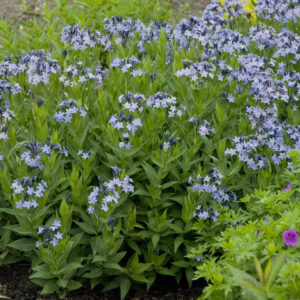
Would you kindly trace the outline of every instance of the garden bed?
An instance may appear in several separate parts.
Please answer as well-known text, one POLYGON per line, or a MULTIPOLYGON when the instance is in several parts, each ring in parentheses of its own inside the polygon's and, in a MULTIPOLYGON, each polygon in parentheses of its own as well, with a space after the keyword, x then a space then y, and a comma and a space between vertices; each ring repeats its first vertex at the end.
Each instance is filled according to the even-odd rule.
MULTIPOLYGON (((30 265, 25 263, 15 263, 8 267, 0 267, 0 299, 33 300, 59 300, 59 298, 54 295, 40 295, 41 288, 32 283, 28 277, 30 265)), ((179 285, 176 284, 175 280, 171 278, 161 277, 157 281, 153 286, 148 293, 136 291, 127 295, 126 300, 197 300, 200 295, 202 290, 201 286, 204 286, 205 282, 204 280, 198 280, 194 282, 191 288, 189 288, 186 282, 179 285)), ((114 290, 106 293, 105 295, 101 294, 101 288, 96 288, 92 291, 88 286, 71 293, 64 299, 69 300, 116 300, 120 299, 120 295, 119 290, 114 290)))

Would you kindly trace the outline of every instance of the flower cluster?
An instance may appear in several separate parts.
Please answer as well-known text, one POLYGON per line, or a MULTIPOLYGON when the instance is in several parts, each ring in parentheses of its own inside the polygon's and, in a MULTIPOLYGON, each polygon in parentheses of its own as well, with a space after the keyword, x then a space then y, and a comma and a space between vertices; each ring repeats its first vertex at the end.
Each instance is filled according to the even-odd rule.
POLYGON ((79 150, 77 154, 77 155, 81 156, 84 160, 88 159, 91 153, 91 151, 85 152, 82 151, 84 150, 79 150))
POLYGON ((118 203, 118 199, 120 198, 119 192, 117 190, 118 188, 122 188, 122 191, 126 193, 130 192, 134 192, 134 187, 131 183, 134 181, 130 177, 126 175, 122 180, 119 177, 119 175, 122 170, 114 165, 113 170, 113 179, 107 182, 102 180, 99 176, 99 181, 100 187, 94 187, 92 192, 88 195, 88 204, 89 202, 88 213, 90 214, 94 213, 95 209, 99 203, 101 198, 101 210, 106 211, 110 210, 108 204, 112 202, 118 203))
POLYGON ((30 149, 29 150, 22 153, 21 156, 21 160, 23 160, 27 166, 34 168, 35 167, 40 168, 38 169, 43 170, 44 168, 43 163, 42 165, 41 158, 42 154, 45 154, 49 156, 53 149, 54 150, 58 150, 63 154, 68 157, 68 152, 66 148, 61 146, 60 144, 51 144, 53 143, 44 144, 40 142, 31 141, 29 144, 25 144, 25 146, 30 149))
POLYGON ((127 58, 121 59, 117 58, 112 61, 111 64, 111 68, 120 68, 123 73, 127 73, 129 71, 133 69, 139 64, 139 60, 136 57, 132 56, 131 58, 127 58))
MULTIPOLYGON (((197 175, 196 179, 193 179, 190 175, 188 182, 190 184, 193 183, 192 187, 192 189, 193 193, 206 192, 211 194, 212 198, 218 202, 219 203, 225 202, 230 200, 229 194, 225 193, 225 188, 220 188, 218 189, 216 185, 221 185, 221 180, 223 176, 216 167, 211 172, 210 176, 207 175, 203 177, 199 174, 197 175), (210 184, 210 183, 214 183, 215 184, 210 184)), ((233 198, 234 199, 231 200, 236 201, 237 197, 235 193, 234 192, 230 192, 233 198)))
POLYGON ((70 86, 71 87, 77 86, 79 83, 83 83, 88 81, 89 80, 93 80, 101 85, 103 82, 104 78, 107 78, 108 74, 108 69, 104 69, 99 63, 95 68, 95 70, 91 70, 91 68, 84 68, 84 66, 83 62, 79 61, 78 60, 77 65, 70 65, 64 70, 64 74, 62 71, 58 81, 62 83, 64 87, 70 86))
POLYGON ((76 115, 78 112, 81 117, 85 117, 87 113, 88 108, 86 105, 82 108, 77 107, 77 103, 73 100, 66 100, 59 104, 63 109, 63 111, 59 111, 58 113, 55 113, 54 117, 58 122, 71 123, 72 117, 75 113, 76 115))
POLYGON ((59 230, 61 226, 61 221, 59 220, 54 220, 53 224, 50 227, 46 226, 45 227, 39 226, 38 231, 38 235, 42 235, 43 237, 43 242, 38 241, 36 242, 36 246, 38 249, 41 245, 45 245, 51 243, 53 247, 57 246, 60 240, 64 239, 62 234, 59 230))
POLYGON ((258 0, 255 8, 254 9, 258 16, 266 20, 270 20, 279 22, 284 24, 291 20, 295 21, 300 15, 299 6, 296 5, 297 1, 298 0, 293 0, 290 6, 290 1, 281 0, 275 1, 262 0, 258 0))
POLYGON ((287 152, 293 149, 298 149, 300 145, 300 127, 295 127, 287 123, 278 121, 277 111, 277 107, 274 103, 273 107, 269 106, 264 110, 258 106, 246 106, 246 115, 252 126, 257 132, 251 135, 236 137, 231 140, 235 143, 234 149, 225 149, 225 154, 238 155, 239 159, 247 164, 251 168, 254 170, 264 167, 268 167, 269 158, 263 156, 259 153, 253 153, 254 151, 258 152, 259 147, 264 148, 262 149, 269 148, 273 154, 271 157, 272 163, 279 165, 283 159, 290 161, 290 157, 287 157, 287 152), (288 133, 292 141, 293 147, 286 145, 283 138, 285 130, 288 133))
POLYGON ((73 27, 69 25, 67 25, 63 28, 61 37, 61 41, 64 42, 71 44, 73 46, 74 50, 84 50, 88 48, 88 46, 91 48, 95 47, 96 44, 99 44, 105 47, 106 50, 110 50, 112 49, 112 45, 107 35, 103 35, 98 31, 92 34, 88 29, 87 31, 80 28, 82 27, 78 24, 73 27))
POLYGON ((211 127, 211 122, 204 120, 204 122, 200 127, 200 120, 195 118, 191 118, 190 117, 189 122, 194 124, 195 126, 196 124, 196 131, 202 136, 206 136, 210 134, 210 132, 215 133, 215 129, 211 127))
POLYGON ((125 93, 127 94, 119 96, 119 103, 122 103, 122 109, 120 115, 116 114, 112 115, 108 123, 113 127, 119 130, 126 130, 122 135, 123 141, 118 144, 120 148, 126 147, 125 148, 129 149, 133 146, 129 142, 129 134, 130 132, 133 136, 138 127, 142 127, 142 123, 140 118, 133 118, 133 114, 137 111, 141 114, 147 107, 151 108, 152 107, 156 109, 161 108, 168 109, 168 117, 171 118, 176 116, 181 117, 186 110, 186 106, 182 106, 178 108, 178 104, 175 97, 171 97, 165 93, 159 92, 152 96, 151 96, 146 100, 144 95, 140 94, 133 94, 130 92, 125 93), (129 116, 126 118, 125 110, 129 111, 129 116), (146 104, 145 108, 143 105, 144 101, 146 104))
POLYGON ((136 110, 140 113, 142 113, 144 108, 143 108, 142 104, 145 100, 144 95, 140 94, 132 94, 131 92, 127 92, 125 95, 121 95, 118 99, 119 103, 122 103, 123 108, 120 114, 120 118, 116 113, 110 118, 109 123, 110 125, 119 130, 125 130, 122 134, 123 141, 119 143, 119 147, 129 149, 133 146, 129 142, 129 137, 130 139, 129 133, 134 134, 138 127, 142 127, 141 118, 134 118, 133 120, 133 115, 136 110), (127 118, 124 110, 130 111, 127 118))
POLYGON ((123 108, 127 110, 132 113, 134 113, 137 109, 139 113, 142 113, 143 111, 143 107, 142 105, 145 100, 145 96, 142 94, 133 94, 130 92, 128 92, 124 95, 119 96, 119 100, 118 98, 119 103, 124 103, 123 106, 123 108))
POLYGON ((127 129, 122 133, 122 137, 126 143, 122 142, 119 143, 119 147, 129 149, 133 146, 128 142, 129 140, 129 133, 130 131, 133 135, 137 129, 137 127, 141 127, 142 125, 140 118, 138 118, 132 119, 133 114, 131 114, 126 118, 125 112, 122 110, 119 118, 117 114, 115 114, 110 118, 109 123, 111 126, 119 130, 123 129, 127 129))
POLYGON ((162 143, 161 141, 160 146, 160 148, 165 150, 167 151, 172 145, 176 144, 179 139, 180 141, 180 138, 173 139, 175 138, 172 137, 170 138, 169 134, 166 134, 165 136, 166 142, 162 143))
POLYGON ((211 219, 215 222, 217 222, 219 214, 220 213, 216 210, 212 210, 211 208, 208 208, 208 210, 203 210, 201 205, 198 205, 195 209, 193 216, 202 220, 211 219))
MULTIPOLYGON (((36 51, 32 51, 23 55, 23 57, 15 57, 17 61, 15 64, 12 60, 12 58, 8 57, 5 62, 0 64, 0 73, 4 78, 8 78, 10 76, 15 76, 21 73, 27 72, 26 73, 28 77, 28 82, 34 85, 36 85, 43 81, 44 85, 49 83, 50 74, 55 74, 61 72, 61 68, 58 64, 57 60, 52 59, 50 54, 45 52, 44 50, 40 50, 36 51)), ((1 93, 1 85, 3 91, 10 90, 14 94, 21 92, 20 84, 16 83, 13 85, 9 84, 5 79, 2 85, 0 82, 0 95, 1 93)))
POLYGON ((17 179, 14 180, 11 186, 14 195, 22 195, 23 199, 16 202, 16 208, 22 209, 25 208, 28 210, 32 207, 36 208, 37 206, 38 208, 38 202, 33 198, 31 197, 39 198, 43 197, 47 183, 43 180, 39 183, 37 183, 37 177, 32 178, 24 177, 23 177, 21 181, 21 182, 17 179))
MULTIPOLYGON (((0 124, 0 140, 7 140, 8 138, 7 132, 8 128, 8 121, 11 120, 11 117, 15 117, 15 113, 9 109, 10 105, 11 104, 7 101, 5 101, 4 109, 0 107, 0 119, 2 122, 2 124, 0 124)), ((3 100, 3 98, 0 98, 0 104, 3 100)))
POLYGON ((176 115, 180 118, 184 112, 185 114, 186 108, 184 105, 178 108, 178 103, 176 102, 176 98, 167 94, 162 92, 159 92, 154 95, 149 97, 146 102, 146 106, 148 107, 159 108, 169 109, 168 112, 168 117, 173 117, 176 115))
POLYGON ((184 76, 189 77, 193 81, 198 81, 202 82, 201 79, 208 78, 214 78, 215 76, 216 66, 212 63, 205 61, 201 62, 195 63, 188 67, 187 64, 184 64, 184 69, 178 70, 175 74, 175 76, 180 77, 184 76))

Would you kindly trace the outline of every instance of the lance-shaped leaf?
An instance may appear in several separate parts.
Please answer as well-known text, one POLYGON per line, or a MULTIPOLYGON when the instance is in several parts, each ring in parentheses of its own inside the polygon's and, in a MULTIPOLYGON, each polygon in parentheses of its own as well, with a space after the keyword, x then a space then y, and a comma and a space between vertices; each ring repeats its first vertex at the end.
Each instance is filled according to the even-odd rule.
POLYGON ((271 264, 270 270, 267 277, 265 278, 266 282, 265 288, 267 292, 270 289, 277 276, 281 269, 284 263, 287 256, 286 252, 282 251, 284 252, 280 252, 276 257, 272 259, 271 264))
POLYGON ((260 300, 267 300, 267 298, 265 295, 264 289, 262 285, 255 279, 251 276, 245 272, 236 268, 235 268, 228 264, 226 264, 230 271, 232 272, 233 276, 232 278, 235 283, 244 289, 248 294, 252 295, 255 299, 260 300))
POLYGON ((264 286, 264 284, 265 284, 263 271, 261 265, 256 256, 255 256, 254 260, 255 262, 255 266, 257 273, 259 279, 261 284, 264 286))

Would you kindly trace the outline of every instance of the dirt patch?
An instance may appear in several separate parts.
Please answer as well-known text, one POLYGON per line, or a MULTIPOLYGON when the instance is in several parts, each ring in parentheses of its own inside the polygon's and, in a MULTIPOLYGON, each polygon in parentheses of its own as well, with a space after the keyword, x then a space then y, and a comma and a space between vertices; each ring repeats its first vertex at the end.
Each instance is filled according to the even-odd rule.
MULTIPOLYGON (((35 16, 39 16, 42 12, 42 8, 45 3, 45 0, 0 0, 0 16, 6 20, 18 20, 27 21, 35 16)), ((205 8, 212 0, 187 0, 189 1, 181 0, 171 0, 171 5, 175 12, 179 13, 184 7, 188 6, 183 15, 183 17, 188 18, 192 16, 201 16, 205 8)), ((49 1, 50 8, 55 6, 55 1, 49 1)))
MULTIPOLYGON (((45 0, 0 0, 0 19, 1 17, 6 20, 10 20, 27 21, 31 19, 36 16, 39 16, 42 12, 42 7, 46 4, 45 0)), ((55 3, 51 1, 49 1, 49 7, 54 7, 55 3)))
POLYGON ((203 12, 208 4, 211 3, 211 0, 193 0, 191 1, 190 2, 190 9, 184 14, 188 17, 190 16, 194 16, 201 17, 203 13, 203 12))
POLYGON ((180 15, 180 18, 179 18, 175 16, 177 20, 177 22, 176 23, 174 19, 173 18, 172 23, 176 24, 178 22, 182 19, 185 18, 189 18, 193 16, 200 17, 202 16, 203 12, 208 4, 212 1, 210 0, 190 0, 186 1, 182 0, 171 0, 171 5, 173 10, 180 15))

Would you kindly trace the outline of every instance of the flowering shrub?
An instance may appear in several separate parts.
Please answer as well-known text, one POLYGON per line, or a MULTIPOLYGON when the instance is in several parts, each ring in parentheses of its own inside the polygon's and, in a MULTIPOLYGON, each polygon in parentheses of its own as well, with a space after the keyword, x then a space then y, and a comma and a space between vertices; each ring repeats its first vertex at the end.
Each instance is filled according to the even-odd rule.
POLYGON ((199 275, 214 281, 204 291, 204 297, 231 292, 230 285, 221 285, 226 269, 215 263, 225 249, 231 250, 231 239, 228 246, 216 243, 215 238, 234 234, 237 240, 234 250, 240 249, 241 261, 252 256, 261 244, 242 241, 249 235, 249 241, 260 239, 267 233, 265 259, 276 252, 278 246, 275 242, 289 227, 298 230, 297 209, 292 206, 282 214, 288 225, 276 226, 282 198, 288 200, 293 189, 269 199, 261 188, 278 186, 282 173, 295 170, 288 152, 300 148, 299 116, 299 25, 297 5, 293 2, 283 2, 286 8, 275 19, 274 28, 268 17, 275 14, 264 0, 259 0, 254 10, 258 18, 250 20, 240 1, 212 2, 206 9, 202 18, 184 19, 174 28, 166 23, 155 21, 147 26, 141 21, 114 16, 103 20, 103 29, 90 30, 79 25, 65 25, 61 35, 61 46, 54 47, 49 51, 36 49, 22 54, 9 56, 0 62, 0 108, 1 118, 0 151, 1 155, 0 184, 1 264, 27 259, 32 265, 31 281, 43 287, 42 294, 56 292, 62 299, 69 292, 87 284, 93 288, 100 283, 104 291, 119 288, 123 300, 130 288, 143 283, 149 289, 159 274, 174 277, 178 283, 184 275, 192 285, 194 266, 207 271, 199 275), (255 196, 263 199, 260 204, 245 205, 253 199, 249 195, 258 189, 255 196), (268 225, 262 222, 266 209, 263 205, 268 207, 268 225), (202 245, 195 250, 197 236, 202 245))

